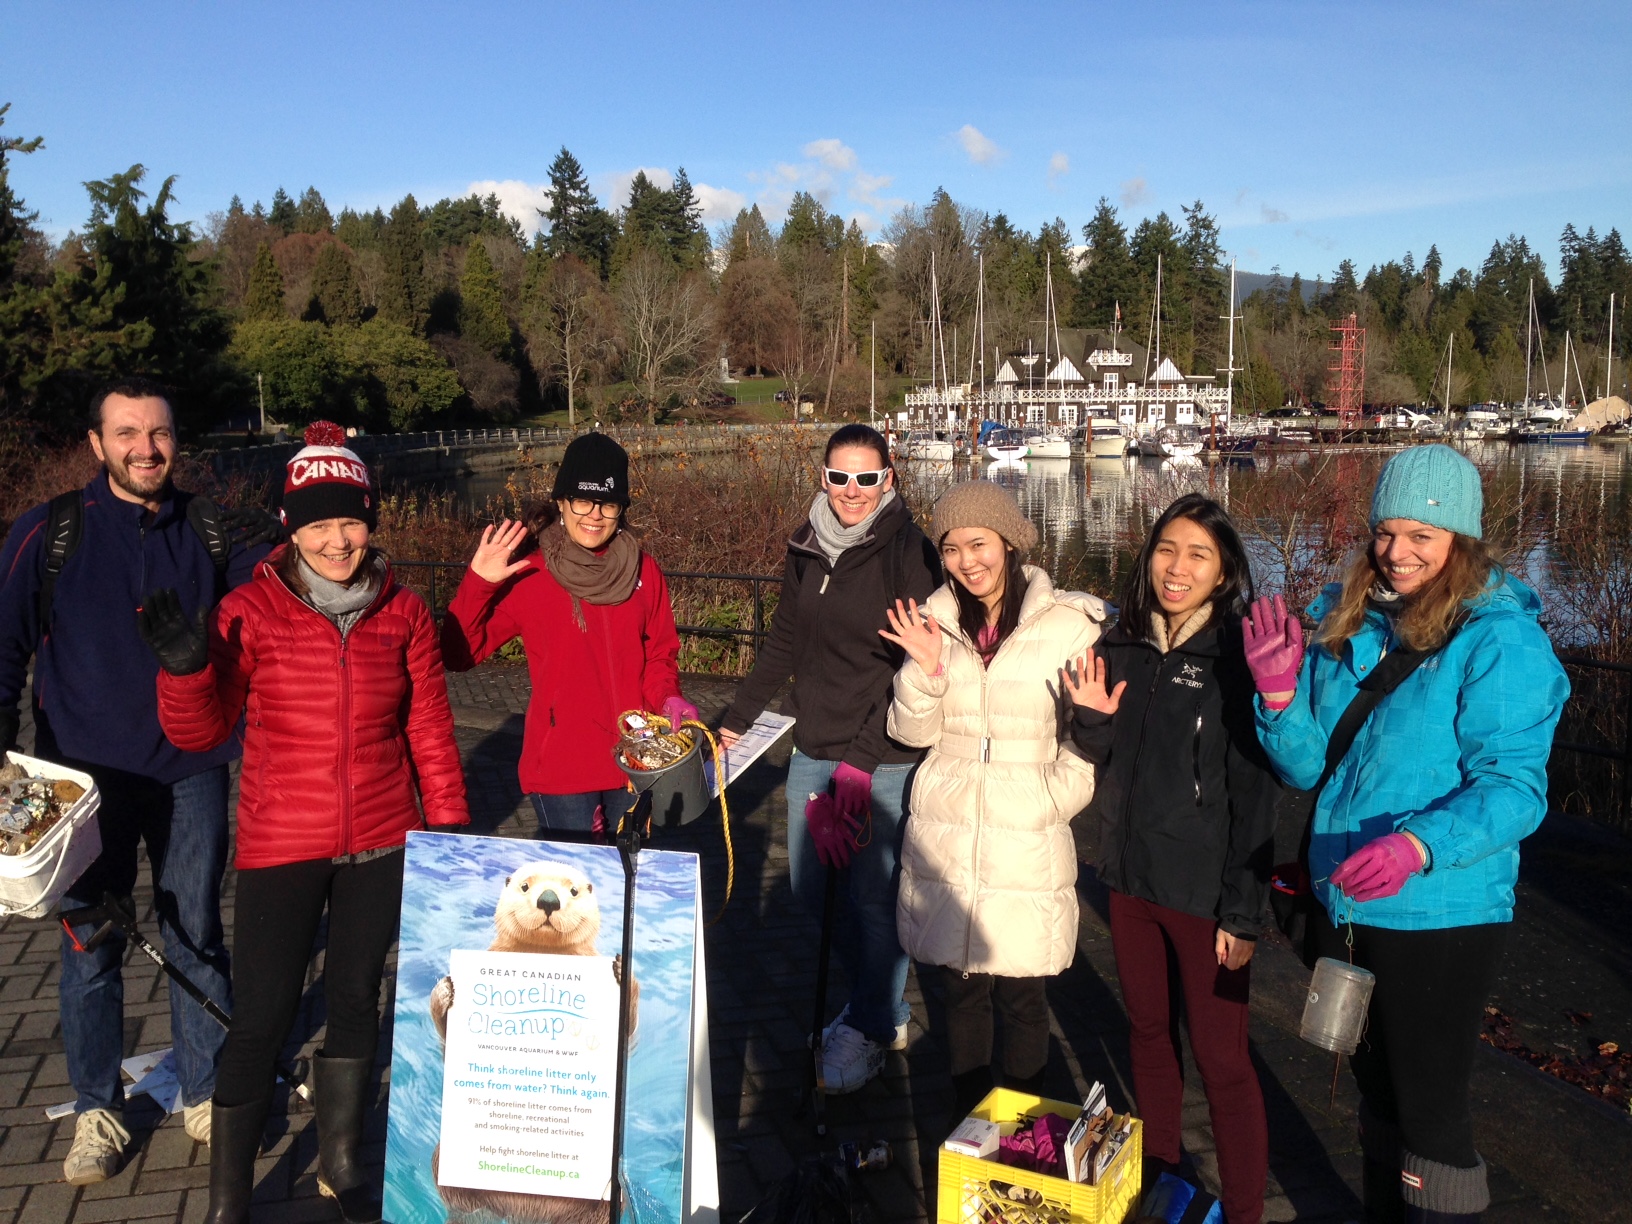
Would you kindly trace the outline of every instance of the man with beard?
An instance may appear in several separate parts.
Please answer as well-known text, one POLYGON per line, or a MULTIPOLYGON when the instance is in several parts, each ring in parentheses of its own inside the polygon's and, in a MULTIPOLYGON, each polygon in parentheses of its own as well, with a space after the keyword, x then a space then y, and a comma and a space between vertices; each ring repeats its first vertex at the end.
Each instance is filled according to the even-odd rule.
MULTIPOLYGON (((103 468, 82 491, 33 508, 14 524, 0 552, 0 748, 14 747, 19 727, 18 705, 32 655, 35 755, 86 771, 98 782, 102 853, 63 898, 61 909, 100 905, 106 893, 128 897, 137 881, 139 843, 146 842, 162 939, 168 958, 222 1007, 230 1006, 228 962, 218 903, 227 850, 228 763, 240 751, 236 738, 211 753, 182 752, 165 740, 157 716, 156 659, 139 638, 136 612, 147 593, 173 587, 198 624, 226 589, 249 580, 270 539, 265 511, 214 514, 218 542, 213 552, 188 510, 194 496, 175 489, 170 480, 178 449, 169 392, 151 380, 130 377, 106 388, 93 399, 88 442, 103 468)), ((61 1027, 78 1116, 64 1176, 78 1186, 113 1176, 131 1136, 122 1123, 123 998, 121 968, 126 941, 118 933, 91 950, 82 947, 98 925, 89 921, 64 931, 60 985, 61 1027)), ((171 988, 171 1027, 186 1133, 207 1144, 216 1064, 225 1032, 196 1001, 171 988)))

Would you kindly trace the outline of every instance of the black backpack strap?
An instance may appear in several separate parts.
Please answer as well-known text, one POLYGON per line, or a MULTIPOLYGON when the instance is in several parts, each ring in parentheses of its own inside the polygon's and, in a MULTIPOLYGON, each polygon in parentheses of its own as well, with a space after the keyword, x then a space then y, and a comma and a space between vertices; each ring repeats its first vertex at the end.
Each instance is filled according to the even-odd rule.
POLYGON ((45 552, 45 566, 38 601, 40 634, 42 638, 50 631, 56 582, 63 568, 80 543, 83 527, 83 503, 81 490, 73 490, 55 496, 48 504, 43 545, 45 552))
POLYGON ((1422 651, 1401 647, 1386 654, 1368 676, 1359 682, 1358 690, 1329 736, 1324 768, 1319 780, 1311 791, 1311 809, 1300 847, 1299 861, 1306 864, 1311 841, 1315 807, 1320 793, 1352 746, 1365 722, 1386 697, 1396 689, 1429 658, 1444 648, 1467 620, 1469 613, 1464 609, 1453 622, 1444 642, 1434 650, 1422 651))
POLYGON ((225 592, 227 568, 231 550, 231 543, 226 530, 221 522, 219 509, 211 499, 195 494, 189 498, 186 513, 188 523, 203 543, 211 558, 215 574, 215 589, 212 602, 218 601, 225 592))

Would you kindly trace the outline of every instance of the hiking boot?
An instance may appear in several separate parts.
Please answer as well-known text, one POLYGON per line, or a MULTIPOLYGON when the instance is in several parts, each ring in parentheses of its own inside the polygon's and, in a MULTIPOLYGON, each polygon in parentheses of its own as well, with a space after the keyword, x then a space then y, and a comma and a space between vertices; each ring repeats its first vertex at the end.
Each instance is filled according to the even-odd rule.
POLYGON ((197 1104, 184 1107, 184 1129, 186 1134, 196 1142, 208 1146, 211 1141, 211 1124, 213 1103, 209 1098, 197 1104))
POLYGON ((846 1024, 839 1023, 833 1026, 824 1045, 822 1054, 825 1089, 829 1094, 843 1094, 858 1090, 879 1073, 883 1066, 885 1051, 883 1046, 869 1039, 862 1033, 846 1024))
POLYGON ((79 1114, 76 1123, 75 1138, 64 1164, 64 1174, 68 1184, 84 1186, 107 1180, 119 1170, 125 1148, 132 1137, 122 1124, 122 1115, 114 1111, 97 1108, 79 1114))
MULTIPOLYGON (((908 1044, 908 1026, 906 1021, 896 1025, 891 1042, 885 1048, 891 1051, 904 1051, 908 1044)), ((846 1024, 849 1013, 849 1005, 847 1004, 830 1025, 822 1030, 822 1039, 824 1048, 830 1040, 834 1029, 841 1024, 846 1024)))

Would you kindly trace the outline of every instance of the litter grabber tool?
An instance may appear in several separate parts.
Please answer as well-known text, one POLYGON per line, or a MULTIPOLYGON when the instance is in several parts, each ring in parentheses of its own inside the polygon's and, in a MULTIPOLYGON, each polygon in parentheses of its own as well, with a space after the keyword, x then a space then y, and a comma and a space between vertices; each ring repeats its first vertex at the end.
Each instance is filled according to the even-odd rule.
MULTIPOLYGON (((161 951, 143 935, 136 923, 134 901, 129 897, 120 897, 108 892, 100 905, 82 907, 60 911, 60 921, 77 951, 88 952, 100 946, 117 929, 224 1028, 231 1029, 231 1017, 194 982, 165 957, 161 951), (73 934, 73 925, 99 921, 99 926, 89 939, 82 942, 73 934)), ((293 1069, 281 1063, 274 1067, 278 1077, 308 1102, 315 1100, 311 1089, 293 1069)))
MULTIPOLYGON (((831 861, 825 867, 824 895, 822 911, 814 1010, 810 1042, 812 1058, 807 1086, 816 1134, 826 1136, 826 1091, 823 1034, 839 871, 831 861)), ((816 805, 831 804, 831 795, 812 793, 807 804, 807 812, 816 805)))
POLYGON ((614 1101, 609 1219, 615 1224, 622 1220, 622 1204, 629 1197, 622 1166, 630 1046, 629 1021, 633 1003, 633 958, 636 880, 642 839, 650 836, 652 824, 652 799, 648 792, 632 796, 630 809, 620 816, 614 835, 624 873, 623 920, 619 983, 620 988, 617 1042, 617 1064, 614 1101))

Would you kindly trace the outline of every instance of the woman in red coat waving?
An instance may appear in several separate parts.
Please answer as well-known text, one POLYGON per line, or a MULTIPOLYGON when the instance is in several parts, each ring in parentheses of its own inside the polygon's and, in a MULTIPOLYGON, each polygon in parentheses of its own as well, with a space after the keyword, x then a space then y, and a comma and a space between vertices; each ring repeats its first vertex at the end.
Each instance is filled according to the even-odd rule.
POLYGON ((376 510, 367 469, 332 422, 320 422, 305 431, 307 446, 288 463, 282 511, 292 538, 217 606, 210 629, 188 623, 173 593, 159 591, 145 600, 140 629, 160 660, 159 711, 165 734, 180 748, 201 752, 228 739, 243 716, 245 744, 239 803, 233 962, 234 1018, 221 1059, 213 1101, 209 1224, 246 1222, 256 1156, 270 1103, 275 1059, 295 1018, 321 917, 330 914, 323 982, 328 1014, 325 1042, 313 1065, 320 1153, 319 1188, 338 1200, 346 1221, 378 1221, 381 1206, 359 1153, 377 1040, 379 989, 400 911, 405 836, 410 829, 468 823, 466 796, 434 624, 422 599, 395 583, 385 558, 369 545, 376 510))
POLYGON ((566 449, 549 501, 529 524, 507 522, 488 527, 443 622, 442 645, 449 669, 470 669, 512 638, 522 638, 532 683, 519 770, 522 790, 530 796, 544 835, 551 840, 586 841, 593 836, 599 811, 613 827, 628 799, 624 777, 614 760, 619 714, 636 708, 661 713, 672 722, 697 718, 697 709, 680 695, 677 667, 678 637, 663 573, 624 527, 629 502, 628 454, 609 436, 593 432, 576 438, 566 449), (512 561, 530 526, 539 550, 512 561))

